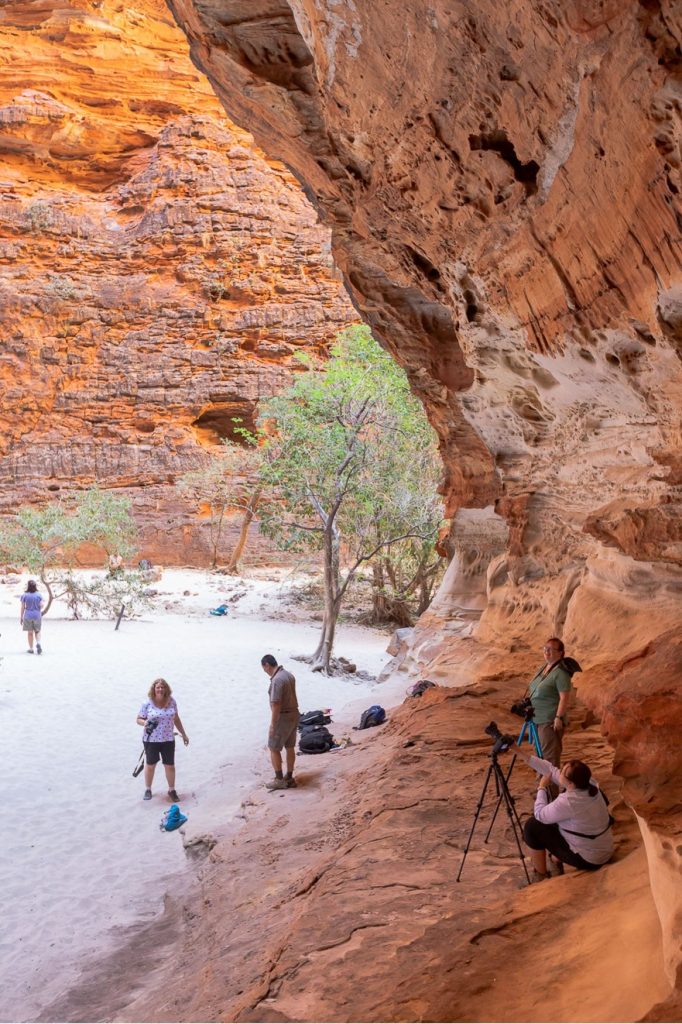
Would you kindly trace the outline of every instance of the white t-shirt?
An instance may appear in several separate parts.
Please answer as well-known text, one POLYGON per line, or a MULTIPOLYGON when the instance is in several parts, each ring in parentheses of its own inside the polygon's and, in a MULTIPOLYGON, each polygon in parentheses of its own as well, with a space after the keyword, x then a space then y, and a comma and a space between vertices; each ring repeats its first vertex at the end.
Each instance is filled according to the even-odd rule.
MULTIPOLYGON (((535 799, 534 817, 544 824, 557 824, 570 849, 591 864, 600 865, 607 862, 612 855, 614 846, 612 830, 609 824, 609 810, 596 782, 592 777, 591 784, 597 787, 597 794, 591 797, 587 790, 572 789, 560 793, 558 797, 550 802, 550 795, 546 789, 540 787, 535 799), (583 836, 574 835, 573 832, 583 833, 583 836), (592 835, 596 838, 584 838, 592 835)), ((560 770, 545 760, 532 756, 529 760, 530 766, 542 775, 551 774, 553 784, 559 785, 560 770)))
POLYGON ((149 720, 154 719, 158 721, 158 725, 149 736, 145 732, 143 736, 144 741, 157 743, 173 741, 174 737, 174 719, 178 709, 175 700, 172 696, 165 708, 158 707, 150 700, 144 701, 137 716, 149 720))

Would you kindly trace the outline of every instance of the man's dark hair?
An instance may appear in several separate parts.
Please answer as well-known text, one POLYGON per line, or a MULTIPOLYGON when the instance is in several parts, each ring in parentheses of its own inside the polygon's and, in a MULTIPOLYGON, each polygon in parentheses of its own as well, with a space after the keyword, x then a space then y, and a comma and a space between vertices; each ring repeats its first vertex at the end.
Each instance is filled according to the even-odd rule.
POLYGON ((267 654, 262 657, 261 662, 263 666, 267 665, 271 667, 277 667, 277 661, 272 654, 267 654))

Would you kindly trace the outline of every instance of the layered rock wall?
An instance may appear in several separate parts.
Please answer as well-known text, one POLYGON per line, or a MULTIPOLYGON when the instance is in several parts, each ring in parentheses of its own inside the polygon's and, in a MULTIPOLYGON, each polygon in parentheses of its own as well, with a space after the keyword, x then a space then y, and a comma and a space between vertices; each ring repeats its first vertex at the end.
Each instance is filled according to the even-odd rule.
POLYGON ((578 695, 599 714, 629 801, 645 824, 653 890, 662 915, 668 977, 675 982, 682 960, 679 944, 682 782, 678 754, 668 730, 678 728, 679 653, 675 641, 682 589, 680 495, 681 324, 680 205, 681 22, 679 5, 669 0, 518 0, 505 4, 433 1, 398 5, 328 0, 171 0, 172 9, 190 39, 193 60, 207 73, 230 114, 249 128, 268 154, 283 159, 310 192, 332 229, 333 251, 361 313, 407 372, 441 438, 456 557, 439 599, 418 628, 412 656, 420 670, 453 683, 484 678, 501 662, 521 679, 541 662, 540 641, 559 632, 584 666, 578 695))
MULTIPOLYGON (((0 157, 0 315, 2 322, 0 433, 1 510, 52 498, 93 483, 130 493, 141 532, 142 553, 156 560, 202 564, 210 554, 206 530, 173 484, 185 471, 198 468, 221 439, 234 433, 233 416, 252 427, 259 400, 282 388, 290 378, 294 356, 303 349, 324 350, 339 329, 356 318, 331 261, 328 232, 281 163, 266 160, 247 133, 230 124, 205 78, 190 65, 185 39, 160 1, 146 0, 130 10, 108 0, 55 3, 13 3, 0 11, 0 157)), ((234 538, 228 529, 223 547, 228 550, 234 538)))

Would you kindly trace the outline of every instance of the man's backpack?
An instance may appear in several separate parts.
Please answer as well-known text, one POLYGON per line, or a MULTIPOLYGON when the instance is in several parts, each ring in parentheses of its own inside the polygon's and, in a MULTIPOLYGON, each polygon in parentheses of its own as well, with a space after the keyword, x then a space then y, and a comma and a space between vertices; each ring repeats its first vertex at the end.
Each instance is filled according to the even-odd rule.
POLYGON ((329 715, 325 715, 322 709, 301 714, 298 727, 299 731, 302 732, 308 726, 324 726, 331 722, 331 718, 329 715))
POLYGON ((359 725, 356 728, 360 730, 381 725, 386 719, 386 711, 379 705, 373 705, 362 713, 359 725))
POLYGON ((333 737, 327 728, 323 725, 316 726, 306 726, 299 739, 299 753, 315 754, 324 753, 330 750, 334 743, 333 737))

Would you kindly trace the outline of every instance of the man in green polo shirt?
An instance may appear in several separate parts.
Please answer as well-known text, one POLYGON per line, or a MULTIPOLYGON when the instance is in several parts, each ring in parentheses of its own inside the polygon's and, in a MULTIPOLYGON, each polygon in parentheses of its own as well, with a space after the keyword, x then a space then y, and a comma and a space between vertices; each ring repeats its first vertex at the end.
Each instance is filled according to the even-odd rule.
POLYGON ((572 687, 570 674, 561 663, 564 656, 564 643, 554 636, 548 640, 544 646, 545 665, 529 683, 528 692, 535 713, 534 718, 542 750, 542 756, 556 767, 560 767, 562 750, 562 738, 566 720, 569 695, 572 687))

